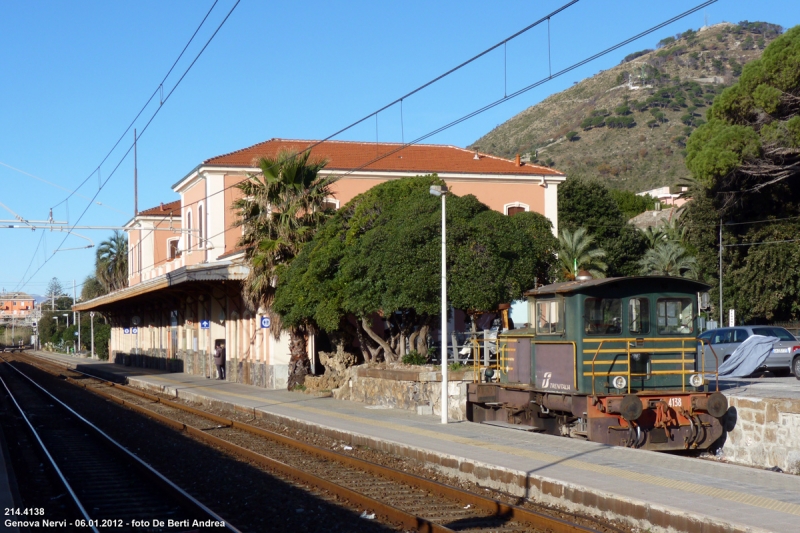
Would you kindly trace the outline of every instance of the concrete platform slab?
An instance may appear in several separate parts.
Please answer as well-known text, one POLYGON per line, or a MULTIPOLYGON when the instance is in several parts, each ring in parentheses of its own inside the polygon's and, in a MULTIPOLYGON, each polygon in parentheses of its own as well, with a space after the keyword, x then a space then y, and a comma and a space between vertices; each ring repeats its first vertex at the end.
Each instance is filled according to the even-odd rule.
MULTIPOLYGON (((455 475, 520 496, 590 514, 626 520, 630 524, 649 531, 724 532, 796 532, 800 521, 800 476, 652 452, 612 447, 581 441, 464 422, 441 424, 438 416, 420 416, 411 411, 370 408, 364 404, 310 396, 295 392, 276 391, 184 374, 125 367, 111 364, 45 355, 85 370, 126 379, 132 385, 200 403, 237 409, 344 440, 352 445, 363 445, 423 460, 446 474, 455 475)), ((786 390, 793 388, 787 380, 786 390)))

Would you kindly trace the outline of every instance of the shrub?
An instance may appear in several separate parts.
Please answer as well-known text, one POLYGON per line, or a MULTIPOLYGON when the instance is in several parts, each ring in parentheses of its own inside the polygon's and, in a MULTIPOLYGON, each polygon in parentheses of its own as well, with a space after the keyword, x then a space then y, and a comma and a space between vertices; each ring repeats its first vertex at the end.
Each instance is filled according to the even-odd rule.
POLYGON ((571 142, 576 140, 580 137, 578 137, 578 132, 574 131, 571 131, 566 134, 566 138, 571 142))
POLYGON ((453 362, 455 363, 450 363, 448 366, 449 371, 454 372, 460 371, 466 368, 466 366, 459 362, 453 362))
POLYGON ((425 365, 428 361, 427 357, 423 355, 416 351, 412 351, 405 355, 402 359, 402 363, 409 365, 425 365))

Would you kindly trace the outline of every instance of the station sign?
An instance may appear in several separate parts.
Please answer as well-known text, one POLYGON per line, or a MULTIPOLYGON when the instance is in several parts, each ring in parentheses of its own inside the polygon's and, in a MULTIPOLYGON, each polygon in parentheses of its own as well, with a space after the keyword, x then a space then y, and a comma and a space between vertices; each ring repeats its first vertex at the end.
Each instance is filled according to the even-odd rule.
POLYGON ((210 329, 210 320, 202 320, 201 319, 200 324, 201 329, 210 329))
POLYGON ((263 330, 264 329, 270 328, 271 324, 271 320, 270 317, 266 316, 262 316, 260 322, 260 326, 263 330))

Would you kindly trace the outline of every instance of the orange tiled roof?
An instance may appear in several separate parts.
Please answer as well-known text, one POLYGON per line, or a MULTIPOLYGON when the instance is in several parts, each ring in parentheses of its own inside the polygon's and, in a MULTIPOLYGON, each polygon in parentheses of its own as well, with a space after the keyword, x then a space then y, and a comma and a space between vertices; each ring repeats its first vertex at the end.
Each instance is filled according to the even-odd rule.
POLYGON ((142 211, 139 212, 138 216, 181 216, 181 201, 177 200, 166 204, 163 203, 159 206, 142 211))
POLYGON ((410 172, 422 174, 435 172, 442 173, 464 173, 551 176, 564 176, 561 172, 545 167, 524 163, 518 167, 516 161, 483 154, 476 160, 474 151, 452 146, 418 144, 400 149, 402 145, 394 143, 377 143, 342 141, 325 141, 317 145, 318 141, 302 140, 272 139, 253 146, 205 160, 203 165, 254 167, 259 158, 267 156, 273 157, 283 150, 302 151, 313 145, 311 159, 328 159, 326 169, 344 171, 358 169, 392 172, 410 172))

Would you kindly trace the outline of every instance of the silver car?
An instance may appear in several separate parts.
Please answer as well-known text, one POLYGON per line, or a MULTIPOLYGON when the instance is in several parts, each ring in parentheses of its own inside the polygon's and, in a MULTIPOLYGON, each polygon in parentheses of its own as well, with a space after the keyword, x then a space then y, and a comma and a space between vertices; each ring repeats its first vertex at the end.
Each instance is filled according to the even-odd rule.
MULTIPOLYGON (((774 344, 772 351, 764 363, 763 369, 785 374, 790 372, 800 379, 800 344, 791 333, 782 327, 772 326, 736 326, 709 330, 699 335, 698 339, 704 340, 703 346, 704 358, 704 372, 715 372, 717 361, 712 353, 712 348, 717 357, 719 364, 723 363, 743 341, 752 335, 757 335, 777 337, 779 341, 774 344)), ((703 360, 701 359, 698 363, 698 368, 703 360)), ((698 345, 698 357, 700 354, 700 349, 698 345)))

